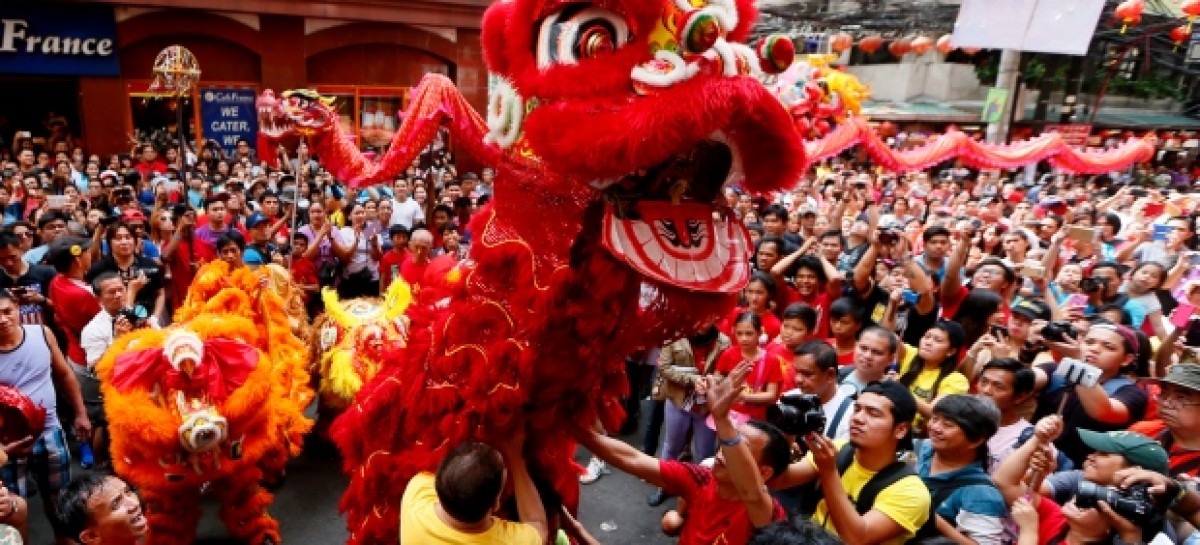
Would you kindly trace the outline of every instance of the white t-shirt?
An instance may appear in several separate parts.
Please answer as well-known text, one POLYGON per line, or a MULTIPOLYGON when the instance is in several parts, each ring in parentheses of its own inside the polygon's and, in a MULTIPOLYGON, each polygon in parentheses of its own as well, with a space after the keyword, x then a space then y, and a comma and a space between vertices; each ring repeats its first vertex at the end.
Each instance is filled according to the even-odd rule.
POLYGON ((838 388, 835 394, 828 403, 823 404, 822 409, 826 417, 826 428, 827 436, 829 436, 830 426, 837 426, 832 431, 831 439, 848 439, 848 432, 849 424, 854 411, 852 399, 842 415, 840 421, 835 423, 834 419, 843 402, 855 395, 856 391, 853 386, 842 384, 838 388))
MULTIPOLYGON (((374 236, 374 232, 369 232, 360 237, 352 259, 349 263, 345 263, 343 274, 348 277, 353 274, 359 273, 364 269, 370 270, 373 278, 378 278, 378 262, 371 260, 369 242, 371 236, 374 236)), ((355 237, 354 227, 344 227, 339 230, 342 241, 353 243, 355 237)))
POLYGON ((410 197, 401 202, 395 199, 389 225, 402 225, 410 230, 417 221, 424 221, 424 213, 418 203, 410 197))

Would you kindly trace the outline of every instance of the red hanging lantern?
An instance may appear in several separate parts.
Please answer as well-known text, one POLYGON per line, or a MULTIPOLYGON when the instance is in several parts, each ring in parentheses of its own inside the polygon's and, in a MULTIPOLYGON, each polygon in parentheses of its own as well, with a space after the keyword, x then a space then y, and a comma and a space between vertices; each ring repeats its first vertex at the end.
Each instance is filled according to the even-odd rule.
POLYGON ((1186 0, 1180 4, 1180 9, 1184 14, 1188 16, 1189 20, 1194 20, 1198 17, 1200 17, 1200 0, 1186 0))
POLYGON ((870 35, 860 40, 858 45, 859 49, 868 54, 873 54, 881 48, 883 44, 883 39, 877 35, 870 35))
POLYGON ((853 37, 846 33, 838 33, 831 36, 830 41, 829 41, 831 50, 836 53, 841 53, 849 49, 853 46, 853 37))
POLYGON ((1200 16, 1200 0, 1186 0, 1180 4, 1180 10, 1187 16, 1188 20, 1187 28, 1189 33, 1191 32, 1192 23, 1200 16))
POLYGON ((1189 40, 1191 35, 1191 30, 1188 25, 1181 25, 1171 30, 1169 34, 1170 39, 1176 44, 1174 50, 1177 51, 1180 45, 1189 40))
POLYGON ((943 54, 948 54, 953 51, 955 47, 952 42, 952 35, 946 34, 939 38, 936 43, 936 47, 939 52, 943 54))
POLYGON ((912 51, 911 41, 906 38, 900 38, 893 41, 888 47, 889 52, 896 57, 901 57, 912 51))
POLYGON ((912 41, 911 46, 912 51, 918 55, 923 55, 932 49, 934 45, 934 43, 932 39, 926 36, 920 36, 912 41))
POLYGON ((1124 33, 1129 25, 1135 25, 1140 22, 1145 6, 1144 0, 1126 0, 1118 5, 1114 13, 1121 21, 1123 26, 1121 32, 1124 33))

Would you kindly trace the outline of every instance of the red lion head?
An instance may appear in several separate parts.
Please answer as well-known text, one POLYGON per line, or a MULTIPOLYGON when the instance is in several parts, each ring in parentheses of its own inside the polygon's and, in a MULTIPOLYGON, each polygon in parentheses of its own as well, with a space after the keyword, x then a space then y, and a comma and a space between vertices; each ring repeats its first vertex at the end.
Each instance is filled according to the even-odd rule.
POLYGON ((757 12, 750 0, 650 0, 575 2, 559 0, 505 0, 492 5, 484 16, 483 33, 485 56, 493 74, 488 141, 535 160, 575 185, 587 185, 607 203, 603 230, 605 247, 640 273, 654 280, 695 291, 729 294, 741 288, 748 275, 748 236, 723 205, 721 188, 735 182, 752 191, 780 190, 796 182, 806 162, 802 144, 782 106, 755 77, 761 70, 778 71, 791 64, 794 50, 787 39, 767 39, 756 50, 744 44, 757 12))

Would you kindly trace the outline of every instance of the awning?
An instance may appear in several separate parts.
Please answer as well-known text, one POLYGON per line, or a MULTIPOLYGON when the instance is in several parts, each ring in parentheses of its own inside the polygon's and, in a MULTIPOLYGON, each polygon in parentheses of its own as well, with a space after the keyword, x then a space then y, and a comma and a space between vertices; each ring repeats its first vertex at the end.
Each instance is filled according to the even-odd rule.
POLYGON ((979 123, 980 113, 961 110, 949 105, 927 102, 887 102, 867 101, 863 103, 862 114, 872 121, 917 121, 939 123, 979 123))

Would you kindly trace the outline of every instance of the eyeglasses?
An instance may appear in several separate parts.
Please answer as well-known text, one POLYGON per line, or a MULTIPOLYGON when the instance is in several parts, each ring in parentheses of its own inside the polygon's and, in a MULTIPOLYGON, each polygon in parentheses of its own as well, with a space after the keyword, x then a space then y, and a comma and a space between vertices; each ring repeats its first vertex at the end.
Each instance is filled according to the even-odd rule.
POLYGON ((24 232, 14 232, 13 235, 19 238, 32 238, 33 234, 27 231, 22 231, 24 232))
POLYGON ((1168 390, 1164 389, 1158 396, 1158 401, 1160 406, 1167 406, 1171 405, 1182 408, 1200 406, 1200 397, 1190 392, 1184 392, 1168 390))

